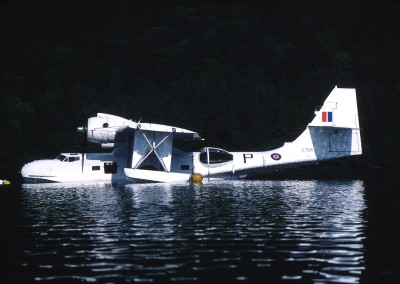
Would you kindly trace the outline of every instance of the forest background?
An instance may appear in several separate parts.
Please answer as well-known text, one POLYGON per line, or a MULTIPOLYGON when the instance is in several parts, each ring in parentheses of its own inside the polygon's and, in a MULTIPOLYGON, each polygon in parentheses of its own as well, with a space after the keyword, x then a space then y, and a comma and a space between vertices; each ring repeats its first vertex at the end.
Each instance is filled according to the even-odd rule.
MULTIPOLYGON (((182 2, 139 4, 123 1, 33 2, 12 2, 0 4, 0 119, 1 123, 0 146, 0 179, 20 179, 19 171, 24 164, 35 159, 54 158, 61 152, 82 152, 82 134, 76 132, 76 128, 83 125, 87 118, 99 112, 108 113, 136 120, 172 125, 197 131, 205 139, 205 145, 219 147, 228 150, 270 150, 295 139, 305 128, 314 116, 314 109, 321 104, 334 87, 356 88, 363 146, 363 156, 339 162, 340 168, 399 168, 400 74, 400 5, 327 5, 317 4, 306 5, 239 3, 188 3, 182 2)), ((98 151, 98 147, 91 146, 88 150, 98 151)))

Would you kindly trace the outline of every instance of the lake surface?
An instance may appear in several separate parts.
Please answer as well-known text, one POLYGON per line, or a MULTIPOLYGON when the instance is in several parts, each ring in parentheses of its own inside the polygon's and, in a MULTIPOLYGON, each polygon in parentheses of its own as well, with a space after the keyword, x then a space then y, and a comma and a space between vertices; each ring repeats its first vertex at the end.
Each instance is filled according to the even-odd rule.
POLYGON ((319 180, 267 180, 212 182, 198 185, 190 184, 131 184, 115 186, 105 184, 85 185, 24 185, 0 189, 1 223, 0 244, 1 254, 0 283, 239 283, 399 283, 399 225, 394 188, 386 178, 369 179, 319 180))

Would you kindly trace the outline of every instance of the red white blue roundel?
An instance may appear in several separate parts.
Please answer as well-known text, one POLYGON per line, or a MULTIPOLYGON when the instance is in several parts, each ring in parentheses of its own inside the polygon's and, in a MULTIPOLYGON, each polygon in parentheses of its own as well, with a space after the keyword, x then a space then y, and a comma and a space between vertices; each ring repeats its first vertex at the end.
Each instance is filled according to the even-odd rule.
POLYGON ((272 153, 271 156, 272 159, 275 160, 280 160, 281 159, 281 155, 277 153, 272 153))

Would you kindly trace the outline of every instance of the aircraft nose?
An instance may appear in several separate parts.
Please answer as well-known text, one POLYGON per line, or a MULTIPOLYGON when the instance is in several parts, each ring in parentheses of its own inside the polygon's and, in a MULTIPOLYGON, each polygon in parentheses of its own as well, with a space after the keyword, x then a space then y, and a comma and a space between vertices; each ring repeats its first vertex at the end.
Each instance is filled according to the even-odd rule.
POLYGON ((34 175, 34 168, 35 168, 33 164, 33 162, 31 162, 26 164, 22 167, 21 172, 22 177, 28 177, 30 175, 34 175))
POLYGON ((21 171, 21 175, 24 177, 40 176, 45 175, 46 175, 46 170, 48 170, 50 165, 49 166, 49 162, 45 160, 38 160, 26 164, 22 167, 21 171))
POLYGON ((35 160, 37 161, 30 162, 26 164, 22 167, 21 172, 22 177, 31 178, 29 177, 48 176, 53 172, 54 167, 60 161, 56 160, 35 160))

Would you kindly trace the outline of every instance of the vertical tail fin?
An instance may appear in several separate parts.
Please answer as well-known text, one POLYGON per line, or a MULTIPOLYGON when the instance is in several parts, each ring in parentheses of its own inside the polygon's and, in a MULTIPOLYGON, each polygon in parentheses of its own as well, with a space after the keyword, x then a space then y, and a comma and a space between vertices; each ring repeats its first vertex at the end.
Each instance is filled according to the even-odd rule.
POLYGON ((357 108, 356 92, 355 89, 339 88, 335 87, 325 101, 323 105, 320 109, 315 111, 316 116, 313 120, 309 125, 310 126, 338 127, 346 128, 359 129, 358 109, 357 108))
POLYGON ((345 88, 339 88, 335 87, 325 101, 323 105, 320 109, 315 111, 315 117, 308 126, 314 150, 317 160, 322 160, 354 155, 361 155, 362 151, 360 130, 356 94, 355 89, 345 88))
POLYGON ((323 160, 362 154, 361 138, 355 89, 341 88, 335 87, 325 101, 322 107, 315 111, 315 117, 302 134, 294 141, 286 145, 288 150, 291 149, 291 156, 293 161, 302 161, 323 160))

